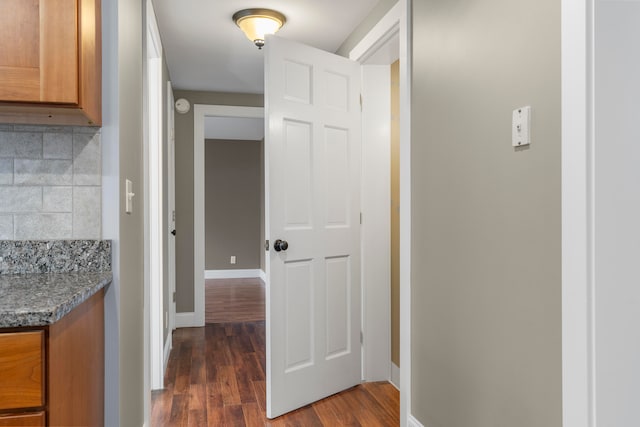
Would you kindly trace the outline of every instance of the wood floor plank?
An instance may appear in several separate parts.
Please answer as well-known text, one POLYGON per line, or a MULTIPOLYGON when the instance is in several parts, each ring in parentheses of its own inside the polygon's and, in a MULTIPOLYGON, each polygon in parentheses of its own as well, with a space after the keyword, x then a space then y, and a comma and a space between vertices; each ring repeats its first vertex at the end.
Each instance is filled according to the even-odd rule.
POLYGON ((240 393, 237 382, 234 366, 218 366, 216 370, 217 371, 216 380, 220 385, 224 404, 225 406, 232 405, 239 405, 242 403, 240 393))
POLYGON ((264 416, 257 402, 250 402, 242 405, 243 412, 244 416, 245 425, 248 427, 263 427, 265 424, 264 416))
POLYGON ((205 281, 205 292, 207 296, 205 300, 205 323, 246 322, 264 320, 264 314, 265 310, 263 301, 265 292, 264 284, 261 279, 254 278, 250 279, 209 279, 205 281))
POLYGON ((235 426, 240 427, 245 425, 244 416, 242 405, 232 405, 223 407, 224 415, 224 426, 235 426))
POLYGON ((165 392, 164 390, 152 391, 152 400, 154 404, 152 408, 151 421, 151 425, 159 426, 168 425, 170 421, 172 400, 173 395, 172 392, 165 392))
POLYGON ((208 425, 207 414, 205 410, 189 410, 188 427, 202 427, 208 425))
POLYGON ((399 418, 400 397, 398 390, 394 387, 389 387, 389 382, 371 382, 362 384, 363 389, 366 390, 368 394, 372 396, 375 400, 388 414, 394 418, 399 418))
POLYGON ((248 403, 256 402, 255 394, 252 382, 252 380, 249 375, 245 366, 241 365, 235 367, 235 371, 236 381, 238 388, 240 400, 243 404, 248 403))
POLYGON ((203 411, 206 417, 207 399, 207 393, 206 384, 191 384, 190 388, 189 399, 189 411, 203 411))
POLYGON ((188 414, 189 397, 188 395, 174 394, 172 399, 170 416, 169 425, 178 427, 183 426, 188 426, 188 420, 189 412, 188 414))
POLYGON ((257 403, 259 404, 261 412, 266 415, 266 381, 253 381, 253 387, 255 392, 257 403))
POLYGON ((191 355, 192 351, 192 344, 187 341, 181 343, 178 363, 174 386, 174 394, 181 394, 188 393, 190 384, 191 374, 191 365, 192 359, 191 355))
POLYGON ((332 396, 313 404, 312 406, 318 415, 324 426, 347 426, 360 427, 360 424, 355 417, 346 403, 343 398, 336 396, 332 396))
POLYGON ((353 412, 354 415, 361 425, 369 427, 382 427, 390 425, 393 425, 394 420, 383 410, 381 410, 376 401, 360 386, 352 389, 347 393, 345 393, 344 398, 349 407, 353 412), (377 408, 377 411, 373 412, 370 408, 377 408))

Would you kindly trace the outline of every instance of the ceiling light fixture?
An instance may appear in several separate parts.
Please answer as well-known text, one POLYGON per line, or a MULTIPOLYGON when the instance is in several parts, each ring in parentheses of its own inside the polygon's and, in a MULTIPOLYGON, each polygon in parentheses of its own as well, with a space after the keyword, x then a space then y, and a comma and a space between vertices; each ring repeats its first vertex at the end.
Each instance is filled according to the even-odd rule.
POLYGON ((247 9, 241 10, 235 13, 232 18, 235 23, 256 46, 261 50, 264 45, 264 41, 265 35, 275 33, 285 24, 286 20, 284 15, 276 11, 268 9, 247 9))

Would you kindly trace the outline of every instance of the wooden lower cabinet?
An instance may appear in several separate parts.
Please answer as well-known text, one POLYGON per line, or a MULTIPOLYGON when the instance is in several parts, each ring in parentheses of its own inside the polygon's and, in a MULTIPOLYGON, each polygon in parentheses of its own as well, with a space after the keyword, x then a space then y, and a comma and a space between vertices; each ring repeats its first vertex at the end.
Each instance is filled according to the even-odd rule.
POLYGON ((0 330, 0 427, 15 426, 102 426, 104 422, 104 292, 101 290, 55 323, 47 327, 23 329, 0 330))

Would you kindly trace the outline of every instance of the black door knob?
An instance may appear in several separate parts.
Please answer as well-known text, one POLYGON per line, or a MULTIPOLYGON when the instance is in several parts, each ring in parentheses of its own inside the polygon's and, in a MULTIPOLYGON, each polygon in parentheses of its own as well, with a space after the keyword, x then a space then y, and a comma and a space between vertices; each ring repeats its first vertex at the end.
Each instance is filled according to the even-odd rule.
POLYGON ((171 231, 171 234, 174 236, 176 236, 176 230, 175 229, 171 231))
POLYGON ((282 240, 279 239, 274 242, 274 248, 276 252, 285 251, 288 249, 288 243, 289 242, 282 240))

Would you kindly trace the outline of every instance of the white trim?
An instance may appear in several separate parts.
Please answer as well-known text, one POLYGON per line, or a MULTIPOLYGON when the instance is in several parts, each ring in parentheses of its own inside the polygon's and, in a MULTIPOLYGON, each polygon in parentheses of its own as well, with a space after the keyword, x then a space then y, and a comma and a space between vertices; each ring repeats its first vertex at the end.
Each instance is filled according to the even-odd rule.
POLYGON ((165 340, 164 353, 164 371, 167 371, 166 370, 170 355, 170 352, 172 348, 172 335, 171 330, 168 335, 166 342, 165 340))
POLYGON ((259 278, 266 284, 267 279, 266 272, 263 270, 259 270, 259 278))
POLYGON ((412 369, 411 360, 411 198, 411 95, 412 67, 411 44, 412 37, 411 28, 411 0, 398 0, 401 6, 400 21, 400 119, 401 126, 400 135, 400 364, 402 368, 400 374, 400 408, 401 426, 407 425, 411 418, 411 373, 412 369))
POLYGON ((222 270, 205 270, 205 279, 220 279, 243 278, 261 278, 264 273, 261 269, 226 269, 222 270))
POLYGON ((407 425, 409 427, 423 427, 425 426, 416 419, 416 418, 411 415, 408 416, 407 425))
POLYGON ((391 362, 391 377, 390 381, 399 391, 400 389, 400 369, 395 363, 391 362))
POLYGON ((195 312, 177 312, 175 318, 175 329, 180 328, 199 327, 204 326, 197 323, 197 316, 195 312))
MULTIPOLYGON (((194 326, 204 326, 205 320, 204 294, 205 250, 204 236, 205 232, 204 219, 204 205, 205 201, 204 180, 204 122, 206 116, 221 117, 233 117, 264 118, 264 107, 253 107, 195 104, 194 109, 194 164, 193 168, 194 176, 194 314, 194 326)), ((178 323, 176 318, 176 328, 178 323)))
POLYGON ((593 86, 594 66, 593 61, 594 33, 593 0, 583 1, 561 0, 561 35, 562 151, 561 155, 562 171, 562 346, 563 427, 595 427, 595 353, 593 348, 595 341, 594 314, 594 268, 593 223, 594 214, 593 157, 593 102, 594 90, 593 86))
POLYGON ((162 46, 151 0, 146 0, 146 9, 144 38, 143 117, 143 183, 143 231, 144 237, 143 260, 143 292, 144 297, 143 318, 143 388, 145 392, 143 400, 143 420, 146 425, 150 418, 150 390, 164 388, 163 331, 163 271, 162 248, 164 243, 162 232, 162 132, 163 123, 162 110, 162 46))
POLYGON ((411 421, 411 362, 411 167, 411 49, 411 10, 412 0, 399 0, 381 20, 362 40, 352 51, 349 57, 362 63, 368 59, 376 50, 394 35, 394 30, 398 29, 400 48, 400 114, 401 118, 400 155, 400 260, 400 362, 402 367, 400 374, 400 408, 401 426, 407 426, 411 421))
MULTIPOLYGON (((174 98, 172 84, 169 80, 167 83, 167 97, 166 101, 167 115, 167 162, 168 186, 167 191, 168 199, 166 202, 168 224, 165 225, 165 230, 169 232, 175 229, 175 121, 174 98)), ((176 243, 175 236, 164 235, 167 236, 168 272, 168 295, 164 297, 169 299, 169 322, 168 326, 169 336, 175 328, 176 302, 173 296, 176 291, 176 243)))
POLYGON ((367 34, 349 53, 349 59, 363 63, 381 47, 387 43, 393 36, 399 32, 400 26, 400 21, 402 9, 401 1, 398 1, 367 34))

